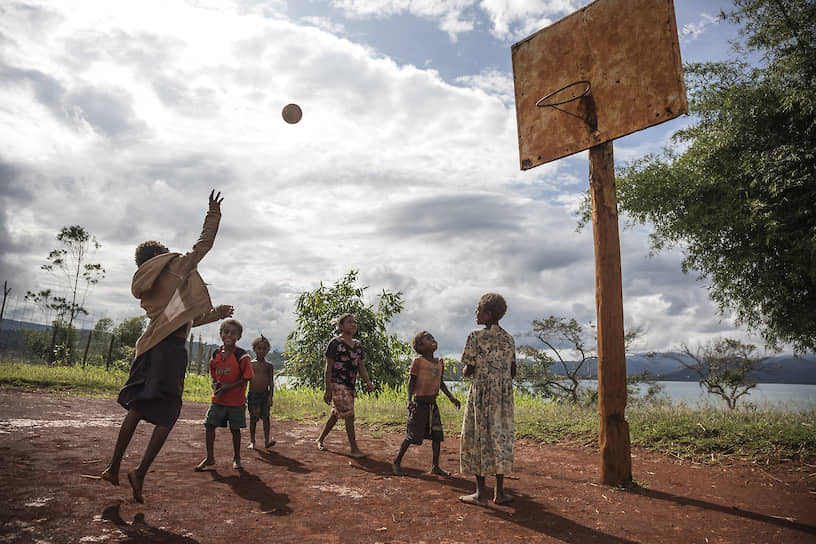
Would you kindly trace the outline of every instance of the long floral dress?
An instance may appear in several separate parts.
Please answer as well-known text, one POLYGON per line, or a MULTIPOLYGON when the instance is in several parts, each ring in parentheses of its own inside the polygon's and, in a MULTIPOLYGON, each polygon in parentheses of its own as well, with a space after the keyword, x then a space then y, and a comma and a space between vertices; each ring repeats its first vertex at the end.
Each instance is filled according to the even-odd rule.
POLYGON ((515 360, 515 344, 512 335, 494 324, 490 329, 475 330, 468 335, 461 362, 475 367, 465 409, 461 438, 460 465, 462 473, 482 476, 511 473, 513 467, 514 453, 514 400, 511 366, 515 360))

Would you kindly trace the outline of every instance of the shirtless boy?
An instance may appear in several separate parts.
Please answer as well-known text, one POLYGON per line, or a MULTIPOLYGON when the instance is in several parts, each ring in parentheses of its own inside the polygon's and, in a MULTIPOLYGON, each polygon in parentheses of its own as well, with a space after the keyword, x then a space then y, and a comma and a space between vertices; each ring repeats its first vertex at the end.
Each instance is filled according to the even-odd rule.
POLYGON ((273 403, 274 387, 274 369, 273 364, 265 359, 271 348, 269 340, 262 335, 252 341, 252 348, 256 356, 252 363, 254 378, 250 381, 247 399, 247 405, 250 416, 250 438, 249 449, 255 449, 255 437, 257 420, 261 419, 263 426, 265 447, 269 448, 275 444, 275 440, 270 440, 270 410, 273 403))

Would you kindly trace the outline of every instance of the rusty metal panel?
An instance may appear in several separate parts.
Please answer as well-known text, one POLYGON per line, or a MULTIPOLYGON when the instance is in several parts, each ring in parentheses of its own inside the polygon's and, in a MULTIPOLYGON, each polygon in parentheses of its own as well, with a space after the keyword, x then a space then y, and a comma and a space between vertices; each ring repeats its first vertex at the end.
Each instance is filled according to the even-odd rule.
POLYGON ((673 0, 597 0, 513 45, 512 54, 521 169, 525 170, 672 119, 688 111, 673 0), (535 104, 559 89, 563 90, 548 98, 540 107, 535 104))

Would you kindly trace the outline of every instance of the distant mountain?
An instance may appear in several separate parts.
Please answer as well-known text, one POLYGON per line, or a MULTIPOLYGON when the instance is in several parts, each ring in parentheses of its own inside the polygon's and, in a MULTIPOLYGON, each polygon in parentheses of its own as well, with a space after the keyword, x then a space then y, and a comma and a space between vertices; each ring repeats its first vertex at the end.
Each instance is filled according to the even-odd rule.
MULTIPOLYGON (((771 358, 766 361, 757 369, 749 374, 749 378, 759 383, 816 384, 816 354, 809 354, 797 357, 789 354, 783 354, 771 358)), ((660 353, 653 356, 642 354, 627 355, 627 375, 635 375, 645 371, 663 381, 697 381, 698 377, 694 372, 686 368, 673 357, 681 358, 686 361, 691 362, 690 358, 680 353, 660 353)), ((597 379, 597 364, 594 359, 586 365, 582 377, 589 379, 597 379)))

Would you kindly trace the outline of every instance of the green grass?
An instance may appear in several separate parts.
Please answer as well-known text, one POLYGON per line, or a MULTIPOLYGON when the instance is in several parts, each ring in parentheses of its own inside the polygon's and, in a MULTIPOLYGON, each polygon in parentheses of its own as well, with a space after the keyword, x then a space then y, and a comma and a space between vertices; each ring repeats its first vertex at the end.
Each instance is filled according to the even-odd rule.
MULTIPOLYGON (((789 461, 812 464, 816 456, 816 411, 795 412, 772 408, 746 408, 733 411, 711 405, 699 409, 663 402, 633 404, 626 411, 632 444, 697 462, 720 463, 739 459, 765 464, 789 461)), ((544 443, 564 443, 596 446, 599 429, 599 421, 596 407, 546 401, 529 395, 516 393, 515 402, 516 436, 544 443)), ((115 398, 128 375, 120 370, 105 371, 102 367, 49 367, 44 365, 0 362, 0 386, 11 386, 54 393, 115 398)), ((355 408, 358 423, 367 427, 370 436, 379 437, 384 432, 400 432, 404 430, 407 411, 405 386, 387 388, 375 395, 362 395, 357 398, 355 408)), ((329 408, 323 401, 323 391, 310 388, 276 388, 273 417, 318 424, 328 416, 329 408)), ((209 404, 211 392, 209 376, 190 375, 186 378, 184 400, 209 404)), ((457 436, 461 429, 463 409, 458 410, 443 394, 438 401, 446 434, 457 436)), ((464 405, 467 392, 455 392, 464 405)))

